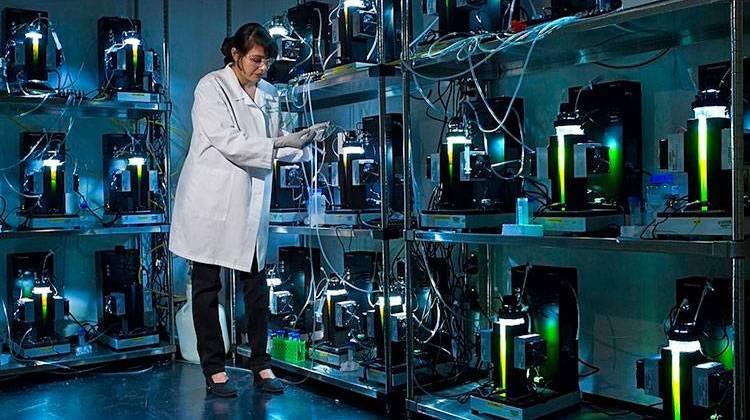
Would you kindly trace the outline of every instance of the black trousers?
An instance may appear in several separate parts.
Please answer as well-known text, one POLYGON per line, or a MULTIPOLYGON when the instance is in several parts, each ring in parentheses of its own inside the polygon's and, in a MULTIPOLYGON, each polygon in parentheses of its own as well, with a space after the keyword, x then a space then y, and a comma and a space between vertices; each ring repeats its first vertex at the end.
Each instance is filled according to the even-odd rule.
MULTIPOLYGON (((203 373, 207 377, 225 371, 225 353, 218 313, 218 293, 221 289, 220 276, 221 266, 193 262, 192 277, 192 308, 197 340, 197 347, 203 373)), ((270 357, 267 353, 267 331, 269 319, 269 289, 266 283, 265 273, 258 270, 257 261, 253 261, 251 273, 240 272, 239 278, 244 284, 243 291, 249 344, 251 351, 250 368, 255 374, 270 367, 270 357)))

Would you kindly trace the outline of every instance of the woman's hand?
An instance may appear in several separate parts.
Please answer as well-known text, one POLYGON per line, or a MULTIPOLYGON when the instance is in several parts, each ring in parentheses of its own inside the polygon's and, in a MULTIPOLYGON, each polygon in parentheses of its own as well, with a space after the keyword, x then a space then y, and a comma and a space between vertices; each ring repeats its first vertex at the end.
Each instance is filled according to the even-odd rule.
POLYGON ((330 122, 322 122, 314 125, 310 127, 288 135, 274 139, 274 148, 278 149, 279 148, 288 147, 298 149, 302 149, 311 143, 314 142, 322 141, 326 136, 330 127, 330 122))
POLYGON ((297 132, 273 139, 273 144, 275 149, 283 148, 287 147, 297 149, 302 149, 315 139, 316 133, 309 128, 297 132))
POLYGON ((328 136, 330 127, 331 127, 331 122, 324 122, 315 124, 308 129, 315 133, 314 141, 317 142, 324 140, 328 136))

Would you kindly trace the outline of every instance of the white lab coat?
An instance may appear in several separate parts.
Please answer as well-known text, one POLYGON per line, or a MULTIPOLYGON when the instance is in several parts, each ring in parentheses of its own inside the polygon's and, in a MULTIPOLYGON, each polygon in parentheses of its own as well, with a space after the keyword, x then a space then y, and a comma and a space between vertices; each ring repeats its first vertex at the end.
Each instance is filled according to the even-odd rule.
MULTIPOLYGON (((190 147, 177 185, 172 221, 169 248, 176 255, 194 261, 250 272, 254 254, 261 270, 265 265, 272 183, 273 138, 283 135, 277 90, 270 84, 262 80, 258 85, 255 101, 244 91, 232 69, 228 66, 203 77, 196 86, 192 111, 193 130, 190 147)), ((277 149, 277 160, 296 161, 309 159, 310 152, 287 148, 277 149)))

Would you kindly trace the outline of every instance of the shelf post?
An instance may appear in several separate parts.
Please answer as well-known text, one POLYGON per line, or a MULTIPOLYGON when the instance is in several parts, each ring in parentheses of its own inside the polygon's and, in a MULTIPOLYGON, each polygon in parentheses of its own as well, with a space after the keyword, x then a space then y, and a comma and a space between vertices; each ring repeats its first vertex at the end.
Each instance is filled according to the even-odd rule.
MULTIPOLYGON (((171 224, 171 199, 172 193, 171 184, 171 106, 169 106, 167 111, 161 115, 164 119, 164 135, 167 139, 167 143, 164 149, 164 177, 166 196, 164 203, 165 220, 171 224)), ((170 47, 169 8, 169 0, 163 0, 163 50, 164 72, 163 85, 164 95, 167 100, 171 101, 171 88, 169 51, 170 47)), ((169 324, 168 328, 170 345, 175 345, 176 339, 174 300, 173 260, 168 251, 165 265, 168 300, 168 319, 169 324)), ((138 0, 134 3, 138 6, 138 0)))
POLYGON ((390 274, 391 261, 390 250, 390 243, 387 232, 389 228, 390 198, 390 186, 388 182, 388 152, 389 148, 386 143, 385 122, 385 116, 387 112, 386 91, 386 77, 382 69, 385 64, 385 39, 384 35, 385 21, 385 0, 378 0, 378 21, 377 38, 378 66, 380 70, 378 76, 378 134, 380 157, 380 169, 381 229, 384 234, 382 242, 382 268, 381 285, 383 289, 384 307, 384 356, 385 374, 386 378, 385 391, 388 396, 392 391, 392 365, 390 331, 390 274))
MULTIPOLYGON (((731 61, 731 134, 732 166, 732 241, 739 246, 744 240, 744 186, 743 173, 744 165, 743 144, 744 138, 743 115, 743 102, 744 98, 743 77, 743 0, 731 0, 730 7, 730 15, 731 33, 730 37, 731 61)), ((744 256, 735 254, 732 258, 732 299, 733 303, 734 359, 733 381, 734 385, 734 418, 740 419, 745 418, 746 406, 746 381, 747 377, 746 362, 746 312, 744 273, 744 256)))
MULTIPOLYGON (((414 384, 413 380, 414 372, 414 326, 412 316, 412 285, 411 241, 408 236, 411 227, 412 209, 412 201, 411 142, 410 117, 411 105, 409 72, 403 64, 401 68, 402 96, 402 128, 403 178, 404 182, 403 193, 403 199, 404 207, 403 211, 404 227, 403 234, 405 250, 405 268, 404 277, 406 284, 405 300, 407 317, 407 335, 406 339, 407 369, 406 394, 407 403, 414 398, 414 384)), ((408 62, 410 58, 409 45, 411 41, 411 0, 401 0, 400 16, 401 22, 401 64, 408 62)))

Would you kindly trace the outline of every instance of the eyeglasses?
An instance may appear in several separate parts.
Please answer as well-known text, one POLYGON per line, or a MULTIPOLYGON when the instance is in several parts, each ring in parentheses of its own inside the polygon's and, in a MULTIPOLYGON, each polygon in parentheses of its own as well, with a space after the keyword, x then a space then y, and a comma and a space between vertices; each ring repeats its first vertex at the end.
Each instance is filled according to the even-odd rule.
POLYGON ((259 67, 264 64, 266 68, 268 68, 275 62, 275 58, 264 58, 260 56, 248 56, 249 60, 256 66, 259 67))

